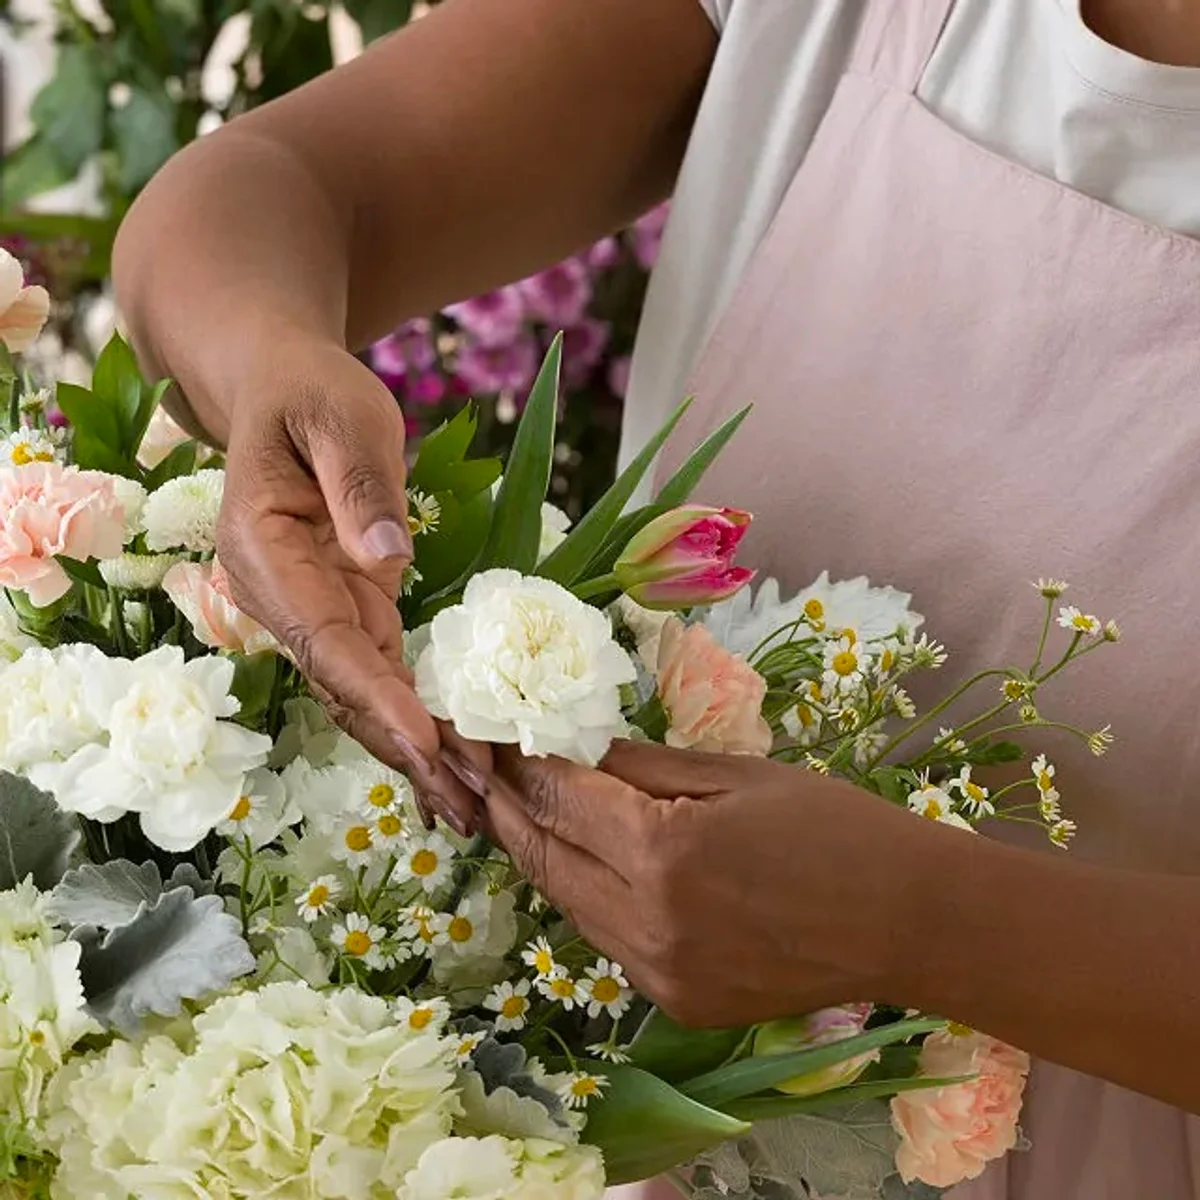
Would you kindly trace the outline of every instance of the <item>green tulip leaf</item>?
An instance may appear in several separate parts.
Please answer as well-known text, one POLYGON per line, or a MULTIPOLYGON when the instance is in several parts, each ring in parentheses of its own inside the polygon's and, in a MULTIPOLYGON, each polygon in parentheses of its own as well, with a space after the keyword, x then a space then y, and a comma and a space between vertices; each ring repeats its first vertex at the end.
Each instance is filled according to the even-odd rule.
POLYGON ((747 1040, 748 1031, 743 1029, 725 1030, 698 1030, 688 1029, 674 1021, 659 1009, 654 1009, 644 1022, 633 1040, 629 1052, 633 1065, 651 1073, 670 1083, 679 1083, 716 1069, 730 1060, 747 1040))

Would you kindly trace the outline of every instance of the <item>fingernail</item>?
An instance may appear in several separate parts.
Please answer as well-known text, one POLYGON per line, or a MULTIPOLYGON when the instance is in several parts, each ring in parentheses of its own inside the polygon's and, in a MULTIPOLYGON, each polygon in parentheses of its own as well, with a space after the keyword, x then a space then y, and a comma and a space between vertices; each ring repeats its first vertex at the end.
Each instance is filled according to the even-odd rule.
POLYGON ((409 531, 394 520, 384 519, 377 522, 369 528, 363 536, 362 543, 367 552, 377 559, 384 560, 400 558, 411 559, 413 555, 413 543, 409 531))
POLYGON ((419 750, 406 738, 400 734, 393 733, 392 738, 401 753, 416 770, 428 776, 434 774, 435 768, 427 756, 419 750))
POLYGON ((441 754, 443 762, 460 781, 482 798, 486 798, 489 790, 489 781, 474 763, 454 750, 443 747, 441 754))
POLYGON ((468 838, 474 835, 474 823, 466 820, 455 809, 447 807, 439 811, 439 815, 460 837, 468 838))

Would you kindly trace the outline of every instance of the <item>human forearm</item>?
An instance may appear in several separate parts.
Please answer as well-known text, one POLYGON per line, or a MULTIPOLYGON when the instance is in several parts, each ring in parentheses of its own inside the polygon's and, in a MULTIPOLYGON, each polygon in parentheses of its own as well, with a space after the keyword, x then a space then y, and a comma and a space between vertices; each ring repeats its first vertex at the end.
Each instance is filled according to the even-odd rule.
POLYGON ((929 840, 924 911, 916 913, 896 998, 982 1029, 1045 1059, 1101 1077, 1200 1113, 1200 1087, 1194 1071, 1180 1067, 1200 1059, 1200 877, 1139 874, 1099 868, 1076 860, 1015 850, 980 838, 960 847, 941 837, 929 840))

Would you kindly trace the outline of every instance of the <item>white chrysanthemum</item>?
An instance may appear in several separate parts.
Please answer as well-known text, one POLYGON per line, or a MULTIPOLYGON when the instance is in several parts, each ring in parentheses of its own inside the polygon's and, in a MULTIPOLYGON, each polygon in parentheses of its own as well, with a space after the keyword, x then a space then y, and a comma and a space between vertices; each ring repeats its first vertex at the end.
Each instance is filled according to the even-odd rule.
POLYGON ((791 626, 800 621, 795 637, 811 636, 814 631, 836 633, 851 630, 857 639, 868 642, 889 638, 901 629, 911 632, 923 624, 923 617, 909 610, 911 596, 889 587, 876 588, 864 577, 833 583, 825 571, 815 582, 790 599, 781 601, 778 581, 767 578, 752 595, 745 588, 728 601, 714 607, 705 617, 705 624, 726 649, 743 657, 783 640, 791 626))
POLYGON ((105 659, 87 682, 92 691, 93 711, 107 739, 81 746, 64 763, 38 762, 27 772, 35 785, 52 792, 63 809, 108 822, 125 812, 138 812, 144 834, 159 847, 179 853, 192 847, 228 815, 241 797, 246 773, 263 764, 271 747, 270 739, 227 720, 238 712, 238 701, 230 694, 235 666, 229 659, 212 656, 186 661, 179 647, 165 646, 133 662, 105 659))
POLYGON ((541 531, 538 555, 539 561, 545 558, 564 542, 572 525, 568 515, 556 506, 545 502, 541 509, 541 531))
POLYGON ((58 458, 57 447, 48 435, 39 430, 24 427, 0 439, 0 467, 9 466, 22 466, 35 461, 52 462, 58 458))
POLYGON ((217 1000, 188 1027, 180 1022, 174 1041, 160 1035, 135 1044, 123 1041, 69 1065, 58 1088, 58 1112, 48 1124, 48 1148, 61 1157, 54 1185, 65 1196, 92 1198, 161 1195, 244 1197, 291 1194, 301 1179, 306 1197, 393 1197, 426 1149, 448 1136, 457 1107, 454 1040, 396 1022, 389 1002, 352 989, 322 993, 300 983, 277 983, 217 1000))
POLYGON ((110 475, 110 479, 124 515, 125 537, 127 544, 142 531, 142 519, 148 499, 148 492, 139 482, 122 476, 110 475))
POLYGON ((147 591, 159 588, 167 571, 179 561, 179 556, 172 554, 143 555, 131 553, 126 553, 114 559, 101 560, 98 565, 101 576, 109 586, 122 591, 147 591))
POLYGON ((298 823, 302 818, 301 812, 288 795, 286 787, 280 777, 271 771, 259 768, 246 775, 241 795, 225 819, 216 828, 218 833, 241 842, 248 839, 255 850, 275 840, 285 829, 298 823))
POLYGON ((149 496, 142 515, 147 547, 154 551, 184 549, 193 552, 209 552, 214 550, 217 526, 223 493, 225 474, 223 470, 210 468, 169 481, 149 496))
POLYGON ((22 631, 18 615, 3 589, 0 589, 0 669, 7 663, 15 662, 24 652, 39 645, 36 639, 22 631))
POLYGON ((624 733, 620 688, 637 677, 632 661, 614 640, 608 618, 555 583, 506 570, 489 570, 471 578, 462 603, 439 612, 432 623, 430 641, 416 664, 416 686, 421 699, 435 716, 452 721, 460 734, 473 740, 518 744, 525 755, 556 755, 593 766, 600 761, 614 738, 624 733))

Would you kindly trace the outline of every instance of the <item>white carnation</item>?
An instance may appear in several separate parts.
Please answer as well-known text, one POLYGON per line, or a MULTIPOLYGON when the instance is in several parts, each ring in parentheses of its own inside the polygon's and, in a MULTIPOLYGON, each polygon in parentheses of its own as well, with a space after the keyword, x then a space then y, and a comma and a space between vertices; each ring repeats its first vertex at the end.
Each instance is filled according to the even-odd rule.
POLYGON ((624 733, 620 688, 637 677, 633 663, 613 638, 609 619, 554 582, 501 569, 483 572, 470 580, 462 603, 439 612, 432 623, 429 643, 416 664, 416 685, 419 696, 435 717, 451 720, 460 734, 474 740, 518 744, 525 755, 556 755, 590 765, 598 764, 614 738, 624 733))
POLYGON ((133 662, 106 659, 94 682, 93 713, 99 712, 104 735, 77 749, 65 762, 37 762, 27 771, 34 784, 53 793, 61 807, 101 821, 111 821, 124 812, 138 812, 144 834, 159 847, 178 852, 190 849, 231 812, 241 796, 246 773, 264 763, 271 746, 270 739, 228 721, 238 710, 238 702, 230 693, 235 666, 225 657, 205 657, 186 662, 179 647, 165 646, 133 662))
POLYGON ((25 651, 39 645, 36 639, 22 631, 18 615, 8 598, 4 590, 0 588, 0 670, 7 663, 16 661, 25 651))
POLYGON ((209 552, 215 549, 216 532, 224 488, 225 472, 219 469, 206 469, 168 481, 148 497, 142 517, 147 547, 154 552, 180 548, 193 552, 209 552))
POLYGON ((137 481, 121 476, 109 475, 113 488, 124 515, 125 535, 126 542, 130 541, 142 531, 142 517, 148 498, 147 490, 137 481))
POLYGON ((124 552, 120 557, 100 561, 98 565, 101 576, 109 586, 121 591, 147 591, 159 588, 168 570, 180 560, 178 555, 166 554, 142 555, 124 552))
POLYGON ((541 510, 541 531, 539 547, 539 561, 545 558, 564 542, 571 527, 571 521, 567 514, 552 504, 544 503, 541 510))

